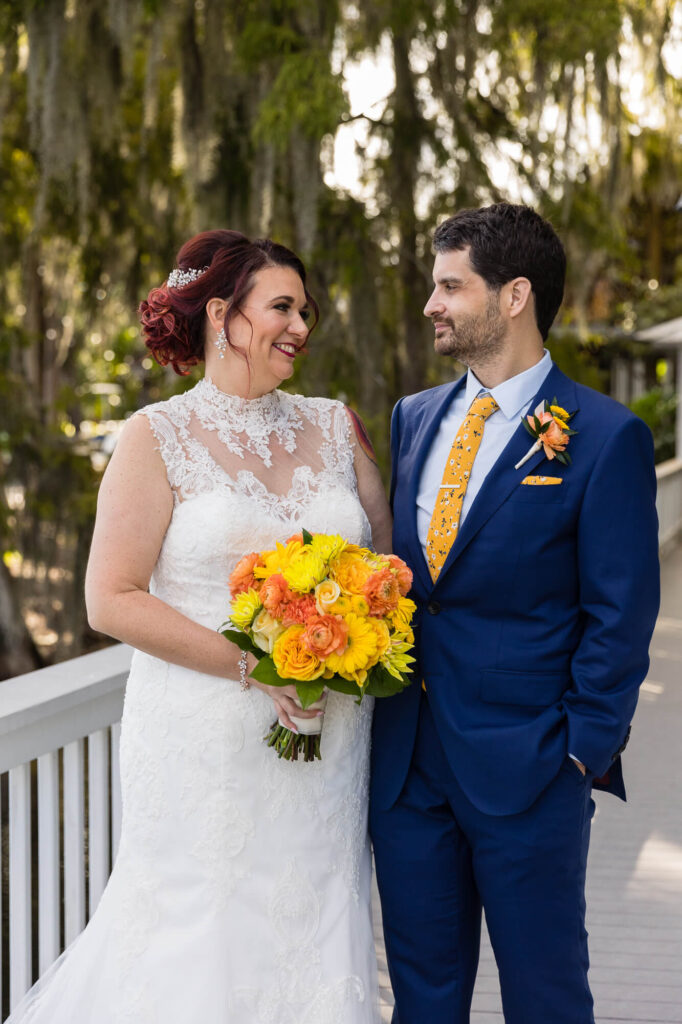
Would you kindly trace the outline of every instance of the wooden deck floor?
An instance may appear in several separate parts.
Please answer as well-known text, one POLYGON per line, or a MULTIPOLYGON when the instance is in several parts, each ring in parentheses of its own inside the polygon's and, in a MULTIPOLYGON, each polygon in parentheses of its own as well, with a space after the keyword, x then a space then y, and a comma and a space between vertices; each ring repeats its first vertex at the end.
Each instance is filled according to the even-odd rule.
MULTIPOLYGON (((682 548, 678 548, 663 560, 663 603, 653 642, 651 670, 642 691, 624 764, 628 803, 596 793, 597 812, 594 820, 588 870, 587 897, 591 963, 590 975, 597 1024, 682 1024, 682 548)), ((489 943, 485 935, 471 1018, 472 1024, 503 1024, 496 967, 489 943)), ((379 908, 374 906, 382 990, 382 1020, 390 1022, 392 1000, 381 934, 379 908)))

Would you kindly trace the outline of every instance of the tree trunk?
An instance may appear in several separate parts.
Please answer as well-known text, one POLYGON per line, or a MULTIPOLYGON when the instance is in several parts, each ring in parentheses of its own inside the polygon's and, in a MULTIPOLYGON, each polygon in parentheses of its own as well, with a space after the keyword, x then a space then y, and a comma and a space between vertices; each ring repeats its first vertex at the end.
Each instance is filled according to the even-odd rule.
POLYGON ((425 299, 425 291, 420 274, 417 250, 417 220, 415 210, 415 197, 419 155, 419 126, 421 119, 415 93, 413 76, 409 61, 410 38, 407 33, 395 31, 393 35, 393 47, 396 84, 394 98, 394 122, 392 156, 392 196, 396 213, 399 236, 398 269, 402 299, 402 316, 404 347, 400 364, 400 386, 403 393, 417 392, 424 387, 427 366, 424 324, 422 310, 425 299))
POLYGON ((41 660, 27 630, 17 604, 14 582, 4 563, 0 562, 0 680, 8 678, 28 672, 40 667, 41 660))

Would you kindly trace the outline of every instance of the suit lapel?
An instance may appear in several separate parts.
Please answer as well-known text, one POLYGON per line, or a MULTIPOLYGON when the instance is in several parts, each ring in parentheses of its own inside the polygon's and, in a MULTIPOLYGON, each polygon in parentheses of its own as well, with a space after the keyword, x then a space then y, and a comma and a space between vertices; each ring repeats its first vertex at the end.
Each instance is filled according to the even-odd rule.
POLYGON ((406 506, 401 509, 394 508, 394 516, 403 515, 411 517, 407 528, 408 546, 410 550, 411 566, 419 577, 424 589, 431 591, 433 584, 417 530, 417 501, 420 479, 424 464, 442 419, 458 391, 466 383, 466 374, 449 386, 446 386, 434 402, 424 404, 410 425, 411 438, 407 438, 406 453, 401 453, 400 462, 401 475, 408 481, 406 506))
MULTIPOLYGON (((542 449, 517 470, 514 468, 527 452, 533 441, 520 420, 519 426, 486 477, 464 521, 438 578, 438 584, 456 560, 487 521, 520 483, 525 476, 532 473, 546 458, 542 449)), ((531 412, 544 397, 551 401, 556 395, 559 404, 572 411, 576 408, 575 384, 554 365, 538 392, 533 398, 530 405, 531 412)))

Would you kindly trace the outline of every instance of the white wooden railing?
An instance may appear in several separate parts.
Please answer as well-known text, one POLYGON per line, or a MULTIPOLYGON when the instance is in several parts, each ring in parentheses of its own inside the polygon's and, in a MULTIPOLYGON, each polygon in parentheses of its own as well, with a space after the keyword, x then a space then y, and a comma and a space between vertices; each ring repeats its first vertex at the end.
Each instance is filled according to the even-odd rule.
MULTIPOLYGON (((132 649, 118 645, 0 683, 0 818, 3 830, 0 866, 0 923, 7 918, 8 926, 0 929, 0 1007, 13 1008, 34 980, 78 934, 97 905, 109 875, 118 843, 121 815, 118 757, 119 728, 125 683, 132 649), (2 915, 3 892, 9 895, 9 914, 2 915), (32 859, 37 848, 37 877, 32 877, 32 859), (10 989, 2 997, 3 979, 10 989)), ((682 534, 682 460, 671 460, 658 467, 659 540, 662 550, 682 534)))
POLYGON ((659 520, 659 546, 662 553, 675 543, 682 533, 682 457, 661 463, 657 468, 657 480, 658 484, 657 505, 659 520))
POLYGON ((0 683, 0 819, 3 833, 0 856, 0 919, 9 923, 0 933, 0 1019, 15 1006, 35 978, 45 970, 82 929, 96 907, 109 876, 120 833, 121 809, 118 763, 119 732, 125 682, 132 650, 119 645, 0 683), (8 914, 2 915, 2 901, 9 894, 8 914), (37 848, 37 877, 33 877, 32 862, 37 848))

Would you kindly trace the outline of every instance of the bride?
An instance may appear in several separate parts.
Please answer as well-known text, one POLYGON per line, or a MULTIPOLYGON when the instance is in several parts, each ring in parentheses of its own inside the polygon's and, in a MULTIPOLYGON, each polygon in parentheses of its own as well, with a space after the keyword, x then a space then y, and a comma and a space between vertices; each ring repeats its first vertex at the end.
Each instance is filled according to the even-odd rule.
POLYGON ((296 709, 293 688, 279 689, 248 679, 255 662, 216 632, 230 614, 228 579, 241 558, 305 528, 390 552, 390 516, 380 478, 361 426, 339 401, 286 394, 276 388, 290 376, 318 309, 305 287, 305 269, 294 253, 268 240, 251 241, 236 232, 215 229, 190 239, 178 253, 178 268, 139 307, 146 343, 158 360, 180 371, 204 359, 207 375, 188 392, 144 409, 127 423, 102 483, 86 586, 91 625, 136 648, 126 692, 121 739, 123 819, 119 852, 108 886, 89 925, 17 1007, 8 1024, 376 1024, 379 1020, 376 968, 370 913, 370 858, 366 828, 369 736, 372 701, 331 693, 326 706, 321 760, 311 764, 281 760, 262 741, 276 716, 285 722, 317 713, 296 709))

